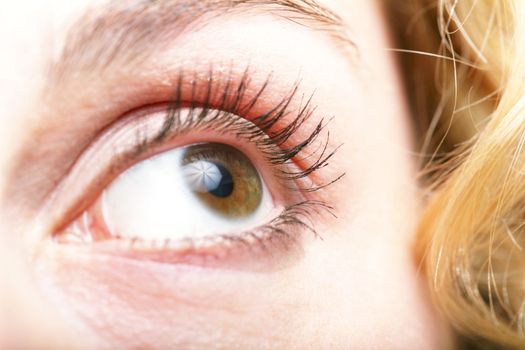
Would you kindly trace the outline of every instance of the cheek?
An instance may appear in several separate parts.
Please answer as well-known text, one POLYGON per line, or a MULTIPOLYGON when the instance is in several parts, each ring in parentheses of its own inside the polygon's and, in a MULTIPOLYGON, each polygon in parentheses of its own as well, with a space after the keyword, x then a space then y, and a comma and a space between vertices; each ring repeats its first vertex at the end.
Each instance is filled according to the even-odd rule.
POLYGON ((305 254, 309 257, 303 266, 302 276, 306 276, 302 282, 311 291, 308 296, 304 295, 309 306, 308 326, 320 330, 312 340, 326 347, 327 338, 332 338, 336 344, 357 349, 443 349, 448 337, 447 330, 432 307, 423 283, 418 277, 415 265, 410 255, 409 245, 384 238, 392 235, 393 227, 384 222, 374 224, 371 219, 364 223, 360 221, 338 228, 337 232, 327 232, 325 237, 334 237, 325 239, 322 244, 314 244, 305 254))
POLYGON ((347 91, 349 99, 334 101, 346 118, 336 118, 333 128, 346 136, 344 146, 332 161, 347 170, 347 175, 331 192, 331 199, 336 203, 339 219, 325 231, 323 244, 307 245, 307 255, 310 266, 305 274, 316 286, 311 288, 319 293, 319 312, 315 317, 331 325, 341 344, 354 344, 352 348, 367 349, 444 349, 450 340, 449 330, 432 305, 424 279, 413 256, 414 233, 419 216, 420 196, 415 167, 415 155, 410 133, 410 119, 393 59, 384 54, 386 47, 392 47, 375 28, 364 30, 373 24, 379 27, 380 15, 366 24, 352 21, 357 32, 368 33, 370 40, 360 46, 364 62, 369 69, 366 86, 347 91))
POLYGON ((378 229, 362 231, 356 226, 350 225, 338 232, 324 232, 332 237, 321 242, 309 242, 305 253, 308 258, 291 268, 269 274, 202 268, 193 266, 147 263, 112 257, 77 254, 69 250, 48 252, 48 258, 41 270, 44 289, 63 313, 103 347, 164 349, 193 347, 248 348, 319 348, 351 346, 358 349, 398 348, 436 349, 442 335, 419 286, 410 259, 399 249, 377 244, 377 240, 362 239, 348 240, 347 236, 364 237, 384 234, 378 229))
POLYGON ((53 257, 42 268, 42 283, 49 296, 67 317, 104 346, 112 348, 148 348, 155 349, 178 348, 208 348, 212 347, 231 348, 256 348, 269 341, 278 348, 287 348, 290 330, 300 329, 304 316, 297 312, 300 302, 297 293, 289 290, 290 272, 263 274, 246 273, 224 269, 199 268, 195 266, 148 263, 110 257, 75 254, 69 250, 49 252, 53 257))

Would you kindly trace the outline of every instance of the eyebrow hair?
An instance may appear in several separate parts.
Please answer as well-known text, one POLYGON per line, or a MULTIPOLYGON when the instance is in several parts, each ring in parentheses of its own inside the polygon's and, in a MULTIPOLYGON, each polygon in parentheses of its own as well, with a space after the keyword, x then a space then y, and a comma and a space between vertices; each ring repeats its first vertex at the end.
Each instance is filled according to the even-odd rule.
POLYGON ((69 73, 80 70, 103 70, 115 63, 132 64, 143 59, 145 55, 155 52, 155 48, 173 40, 193 23, 206 16, 204 24, 210 19, 233 13, 256 11, 261 12, 265 10, 272 14, 306 27, 326 33, 344 47, 356 50, 356 46, 348 36, 347 27, 339 16, 314 0, 122 0, 111 2, 100 8, 89 10, 75 22, 67 34, 65 43, 58 58, 53 62, 50 71, 51 80, 55 82, 63 80, 69 73))

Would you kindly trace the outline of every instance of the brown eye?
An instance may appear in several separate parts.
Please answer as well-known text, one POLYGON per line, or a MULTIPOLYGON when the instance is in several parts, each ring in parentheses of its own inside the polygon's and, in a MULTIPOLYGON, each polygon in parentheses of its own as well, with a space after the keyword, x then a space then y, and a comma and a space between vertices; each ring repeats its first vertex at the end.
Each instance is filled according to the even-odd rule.
POLYGON ((187 147, 182 158, 183 173, 188 185, 202 202, 217 213, 227 218, 241 218, 246 217, 255 212, 261 202, 262 196, 262 183, 257 171, 251 162, 242 152, 228 145, 217 143, 202 143, 193 145, 187 147))

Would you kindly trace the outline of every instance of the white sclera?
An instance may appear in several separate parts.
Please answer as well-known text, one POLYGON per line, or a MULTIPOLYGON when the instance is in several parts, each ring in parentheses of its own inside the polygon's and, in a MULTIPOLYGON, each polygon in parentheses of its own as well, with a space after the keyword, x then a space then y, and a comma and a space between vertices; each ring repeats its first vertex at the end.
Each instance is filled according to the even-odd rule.
MULTIPOLYGON (((188 181, 188 166, 181 165, 184 154, 184 148, 179 148, 155 156, 140 162, 119 176, 103 193, 102 204, 104 219, 112 234, 127 238, 135 237, 146 240, 174 240, 186 238, 195 238, 223 234, 233 234, 248 230, 267 221, 272 211, 274 206, 265 185, 262 181, 262 200, 257 209, 249 216, 241 219, 222 216, 200 200, 192 190, 192 186, 188 181)), ((205 161, 199 161, 201 167, 212 164, 205 161)), ((209 172, 213 175, 214 168, 209 168, 209 172)))

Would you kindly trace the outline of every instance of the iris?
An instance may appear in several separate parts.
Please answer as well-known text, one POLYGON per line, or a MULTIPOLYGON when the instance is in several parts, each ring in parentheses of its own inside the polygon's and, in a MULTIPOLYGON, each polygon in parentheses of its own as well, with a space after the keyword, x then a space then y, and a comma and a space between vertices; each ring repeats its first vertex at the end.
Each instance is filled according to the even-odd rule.
POLYGON ((182 159, 182 165, 184 176, 188 185, 198 198, 207 206, 219 214, 231 218, 242 218, 248 216, 254 212, 260 204, 262 196, 262 182, 256 169, 249 159, 240 151, 233 147, 219 143, 201 143, 188 146, 182 159))

